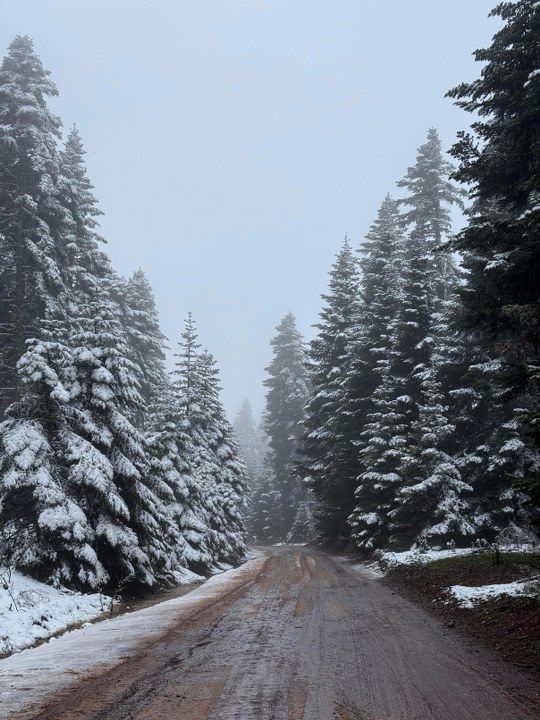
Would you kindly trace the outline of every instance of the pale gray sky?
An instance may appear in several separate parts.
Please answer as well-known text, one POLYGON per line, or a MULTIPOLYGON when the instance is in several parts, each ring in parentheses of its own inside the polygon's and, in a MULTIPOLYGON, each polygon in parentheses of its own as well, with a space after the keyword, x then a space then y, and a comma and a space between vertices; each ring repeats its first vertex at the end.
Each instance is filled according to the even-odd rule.
POLYGON ((89 172, 104 213, 102 228, 116 269, 127 275, 140 266, 147 272, 154 288, 164 330, 174 345, 188 309, 193 310, 203 343, 215 354, 221 369, 226 409, 233 415, 244 397, 250 397, 258 411, 263 406, 263 370, 270 357, 269 341, 278 320, 290 309, 296 314, 300 329, 310 338, 330 265, 345 232, 357 243, 375 216, 380 201, 409 166, 430 125, 438 128, 446 148, 470 119, 443 96, 450 87, 479 73, 471 51, 487 44, 499 25, 487 17, 494 0, 0 0, 0 45, 2 54, 15 34, 28 34, 61 92, 53 107, 67 126, 77 123, 87 148, 89 172))

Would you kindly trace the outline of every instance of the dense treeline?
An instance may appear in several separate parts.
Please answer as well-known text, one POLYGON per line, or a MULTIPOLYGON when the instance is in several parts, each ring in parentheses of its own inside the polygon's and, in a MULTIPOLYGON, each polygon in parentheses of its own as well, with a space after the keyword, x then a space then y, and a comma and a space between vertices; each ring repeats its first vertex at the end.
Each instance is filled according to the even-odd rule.
POLYGON ((485 62, 480 79, 449 92, 461 107, 480 116, 468 133, 461 133, 451 153, 460 162, 456 168, 444 159, 436 131, 431 129, 413 164, 398 185, 403 195, 397 200, 386 197, 357 257, 346 241, 331 272, 330 288, 317 337, 312 346, 312 399, 308 407, 304 468, 318 500, 318 526, 323 540, 332 543, 353 541, 359 548, 407 547, 414 543, 440 546, 494 539, 502 529, 528 523, 525 506, 538 499, 538 429, 539 267, 540 33, 539 3, 525 0, 502 4, 493 11, 506 22, 489 49, 476 52, 477 60, 485 62), (465 194, 456 181, 466 185, 471 203, 466 212, 468 224, 453 237, 450 219, 451 206, 461 207, 465 194), (453 250, 460 251, 458 266, 453 250))
MULTIPOLYGON (((532 0, 500 4, 493 12, 505 21, 489 49, 476 52, 476 59, 485 63, 478 81, 461 85, 448 93, 463 108, 478 115, 469 132, 461 133, 450 154, 459 162, 455 167, 445 159, 436 130, 431 128, 412 165, 398 183, 399 198, 385 197, 358 253, 346 238, 333 266, 316 335, 303 362, 309 376, 296 369, 299 359, 277 354, 269 369, 266 423, 270 446, 270 474, 253 497, 255 515, 280 511, 283 527, 259 521, 257 535, 286 541, 297 492, 306 497, 306 482, 316 499, 316 531, 319 540, 332 545, 352 544, 363 550, 424 544, 435 546, 491 541, 504 529, 526 528, 538 518, 540 450, 538 403, 540 324, 539 296, 540 238, 540 5, 532 0), (467 225, 456 235, 452 234, 451 209, 463 209, 468 194, 467 225), (303 413, 299 408, 300 395, 307 401, 303 413)), ((277 351, 285 328, 282 322, 273 346, 277 351)))
POLYGON ((96 228, 99 211, 85 167, 83 145, 75 127, 61 148, 61 122, 48 108, 47 100, 58 93, 27 37, 15 38, 0 68, 0 413, 0 559, 37 578, 79 588, 149 587, 174 581, 188 569, 205 574, 239 561, 244 555, 245 470, 237 458, 236 445, 219 400, 219 383, 213 357, 200 349, 194 324, 189 316, 179 344, 176 369, 171 379, 165 368, 165 339, 160 329, 151 288, 142 270, 126 280, 115 274, 96 228))

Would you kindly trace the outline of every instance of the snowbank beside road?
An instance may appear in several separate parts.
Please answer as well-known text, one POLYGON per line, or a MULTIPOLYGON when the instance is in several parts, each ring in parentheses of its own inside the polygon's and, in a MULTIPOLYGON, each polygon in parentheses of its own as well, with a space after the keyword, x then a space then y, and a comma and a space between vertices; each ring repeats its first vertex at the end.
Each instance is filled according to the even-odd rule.
POLYGON ((525 579, 509 583, 499 584, 494 584, 474 587, 458 585, 451 586, 448 590, 449 594, 456 600, 460 606, 471 610, 478 603, 496 599, 502 596, 520 597, 533 597, 538 594, 538 578, 536 581, 529 579, 525 579))
MULTIPOLYGON (((389 569, 401 565, 426 564, 442 560, 477 554, 485 554, 493 551, 489 548, 468 547, 470 548, 455 548, 440 550, 425 550, 413 549, 402 552, 383 552, 379 560, 382 565, 389 569)), ((538 552, 538 546, 526 544, 518 545, 508 544, 506 545, 500 545, 499 549, 501 553, 533 553, 538 552)))
POLYGON ((117 664, 134 653, 140 645, 163 634, 170 628, 255 578, 261 570, 266 558, 262 557, 249 561, 238 568, 213 577, 197 588, 184 596, 166 601, 150 607, 65 633, 61 638, 32 649, 28 649, 0 661, 0 720, 22 717, 23 710, 39 705, 50 695, 76 682, 79 676, 87 676, 99 669, 117 664))
POLYGON ((40 640, 47 639, 71 626, 95 619, 110 607, 111 598, 98 594, 81 594, 55 588, 28 578, 16 572, 9 573, 7 569, 0 567, 0 657, 30 647, 40 640))
POLYGON ((479 553, 478 548, 453 548, 442 550, 431 550, 423 551, 414 549, 402 552, 383 552, 379 561, 386 567, 391 568, 400 565, 425 564, 445 559, 479 553))

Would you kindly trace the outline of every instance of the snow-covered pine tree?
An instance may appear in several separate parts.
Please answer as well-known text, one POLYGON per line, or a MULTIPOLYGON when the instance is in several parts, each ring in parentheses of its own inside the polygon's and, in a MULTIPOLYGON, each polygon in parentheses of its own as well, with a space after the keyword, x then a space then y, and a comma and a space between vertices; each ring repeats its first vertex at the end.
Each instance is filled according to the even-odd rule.
POLYGON ((62 164, 56 145, 61 122, 48 111, 46 102, 56 91, 27 37, 17 37, 11 45, 0 71, 1 120, 0 165, 0 212, 3 231, 3 288, 0 313, 2 319, 0 383, 4 404, 12 403, 1 431, 3 448, 0 488, 3 542, 17 529, 16 559, 19 566, 34 576, 76 586, 99 587, 106 579, 106 574, 91 545, 95 537, 87 517, 71 493, 65 459, 69 451, 69 421, 73 387, 73 376, 70 347, 71 309, 69 302, 73 287, 71 217, 64 204, 62 164))
MULTIPOLYGON (((442 455, 450 426, 442 405, 437 400, 439 393, 434 376, 433 360, 436 318, 443 301, 450 296, 457 272, 449 255, 434 254, 450 231, 450 206, 462 206, 461 193, 448 179, 452 167, 444 160, 436 130, 430 129, 425 143, 419 148, 416 161, 399 185, 409 192, 399 203, 408 207, 402 222, 411 227, 404 259, 400 302, 390 356, 390 363, 383 387, 385 397, 376 396, 375 417, 370 418, 365 456, 368 461, 357 492, 357 507, 351 519, 354 534, 360 546, 371 549, 377 544, 405 545, 433 522, 428 510, 422 519, 412 512, 411 493, 404 488, 415 487, 416 502, 438 514, 437 541, 445 524, 440 512, 447 507, 449 532, 455 532, 454 515, 459 503, 453 502, 454 494, 466 489, 457 469, 444 465, 445 472, 441 472, 441 463, 450 456, 442 455), (372 492, 381 496, 380 504, 373 501, 372 492), (380 424, 387 436, 376 436, 380 424), (428 421, 434 423, 434 427, 425 426, 428 421), (428 400, 436 389, 434 400, 428 400)), ((464 520, 462 526, 467 533, 468 527, 464 520)))
POLYGON ((235 437, 239 447, 240 454, 245 466, 246 472, 250 486, 253 484, 261 469, 266 449, 266 441, 262 429, 255 421, 252 408, 250 401, 246 399, 242 403, 234 421, 233 425, 235 437))
POLYGON ((422 396, 418 409, 418 417, 413 423, 409 433, 414 442, 402 449, 399 469, 400 487, 394 500, 394 506, 389 515, 392 532, 390 542, 395 545, 406 547, 416 541, 439 547, 451 542, 461 545, 468 544, 476 530, 475 526, 468 518, 469 503, 461 496, 471 491, 472 487, 463 481, 458 461, 450 454, 455 427, 448 420, 448 409, 445 405, 434 369, 425 370, 421 388, 422 396))
POLYGON ((166 339, 161 331, 153 293, 149 282, 144 272, 139 268, 125 283, 123 295, 123 325, 126 336, 130 359, 134 365, 140 393, 144 404, 142 415, 138 420, 138 425, 144 428, 148 423, 148 417, 151 409, 157 401, 159 392, 166 378, 165 363, 165 347, 166 339))
POLYGON ((356 331, 359 312, 358 263, 346 236, 330 272, 328 292, 323 297, 324 304, 317 328, 318 334, 309 347, 309 374, 312 390, 312 396, 306 410, 303 468, 318 503, 317 514, 317 530, 324 540, 333 544, 346 542, 350 531, 346 518, 352 510, 358 470, 357 452, 354 446, 355 429, 350 397, 347 393, 348 368, 350 363, 351 343, 356 331))
POLYGON ((29 341, 28 349, 17 364, 21 382, 20 399, 11 404, 0 427, 0 543, 4 562, 8 556, 11 564, 21 571, 46 582, 81 588, 100 588, 106 583, 108 576, 94 549, 95 534, 84 511, 72 496, 65 461, 70 445, 69 416, 70 390, 72 386, 71 369, 71 355, 61 336, 68 336, 67 329, 60 318, 53 318, 50 323, 42 319, 42 339, 29 341))
POLYGON ((64 211, 58 199, 58 184, 59 164, 57 141, 60 134, 60 121, 47 107, 47 99, 58 94, 56 88, 33 49, 32 41, 26 36, 17 36, 11 44, 0 68, 0 249, 2 257, 0 274, 0 414, 16 399, 21 386, 17 363, 26 350, 26 341, 36 336, 36 328, 62 289, 61 271, 63 248, 60 238, 64 225, 64 211))
POLYGON ((477 537, 492 541, 500 531, 511 523, 521 520, 521 496, 510 484, 510 477, 524 477, 529 453, 516 440, 516 423, 512 413, 511 393, 504 387, 501 361, 490 359, 487 351, 471 333, 464 333, 455 327, 458 301, 455 297, 445 302, 436 322, 433 362, 441 391, 447 419, 454 427, 448 451, 457 462, 462 480, 472 489, 461 498, 467 505, 463 510, 477 537))
POLYGON ((297 328, 294 315, 288 312, 276 327, 276 334, 272 340, 273 356, 271 363, 266 369, 268 376, 264 382, 267 389, 264 417, 264 425, 269 441, 269 461, 275 480, 275 488, 280 492, 280 508, 279 517, 272 518, 276 525, 276 534, 285 539, 293 524, 298 503, 307 497, 307 489, 296 464, 300 456, 302 440, 304 431, 305 409, 310 393, 305 357, 303 338, 297 328))
POLYGON ((86 307, 81 308, 77 321, 77 329, 72 338, 75 380, 78 390, 73 406, 71 425, 71 445, 69 455, 69 481, 81 506, 89 518, 96 535, 96 551, 114 584, 127 580, 134 585, 152 586, 167 566, 168 549, 164 540, 167 536, 168 519, 153 476, 149 472, 149 463, 145 439, 130 421, 141 404, 132 364, 128 359, 120 318, 109 285, 104 281, 86 307))
POLYGON ((388 541, 396 545, 407 545, 411 539, 435 527, 431 536, 434 543, 444 540, 446 530, 448 540, 453 540, 455 534, 470 535, 470 524, 461 517, 460 493, 469 488, 462 480, 457 467, 445 450, 451 443, 449 437, 454 430, 445 413, 447 409, 441 404, 440 391, 434 375, 434 354, 440 338, 436 338, 436 323, 443 304, 453 293, 458 272, 448 253, 441 253, 441 247, 451 230, 450 208, 454 205, 463 208, 462 193, 449 179, 453 168, 443 157, 438 133, 431 127, 426 141, 418 150, 416 161, 398 185, 409 192, 399 203, 408 207, 403 217, 404 223, 411 225, 403 282, 403 299, 396 327, 396 339, 392 354, 391 373, 396 379, 395 410, 401 413, 402 432, 393 440, 399 454, 400 486, 395 498, 395 507, 388 512, 390 537, 388 541), (422 520, 413 510, 420 506, 427 508, 422 520))
MULTIPOLYGON (((469 132, 462 132, 451 152, 460 162, 455 178, 469 185, 474 202, 468 212, 468 224, 457 236, 452 247, 462 254, 466 282, 460 291, 461 307, 458 317, 461 328, 474 334, 493 359, 500 358, 504 371, 504 380, 521 412, 518 418, 533 421, 539 404, 538 385, 534 380, 540 365, 540 312, 538 268, 540 264, 539 226, 540 222, 540 185, 538 177, 538 127, 540 123, 540 89, 538 25, 540 21, 540 7, 535 0, 520 0, 514 3, 504 2, 497 5, 491 14, 502 18, 503 26, 494 36, 490 46, 475 53, 476 60, 483 63, 480 77, 471 83, 463 83, 448 93, 461 108, 478 116, 469 132)), ((538 494, 538 461, 535 469, 523 470, 531 480, 531 492, 538 494)), ((533 448, 538 456, 540 448, 537 444, 533 448)), ((520 486, 525 490, 528 483, 521 481, 520 486)))
POLYGON ((101 248, 104 241, 97 231, 98 223, 97 219, 102 213, 93 192, 93 187, 87 175, 85 160, 85 151, 78 129, 74 126, 69 133, 63 150, 60 154, 60 171, 59 182, 60 200, 67 211, 64 241, 69 261, 65 276, 65 285, 69 288, 68 299, 71 315, 76 316, 78 308, 85 305, 89 298, 93 296, 101 279, 110 277, 112 270, 109 259, 101 248))
POLYGON ((455 290, 458 272, 450 253, 445 248, 444 241, 449 237, 451 230, 451 221, 450 210, 453 205, 463 210, 463 198, 465 194, 450 178, 454 170, 453 165, 444 158, 441 144, 436 128, 429 128, 427 135, 426 142, 419 147, 415 164, 408 169, 404 178, 396 184, 406 190, 406 196, 398 200, 398 204, 406 208, 402 217, 404 225, 412 228, 411 237, 424 239, 427 251, 436 252, 434 256, 436 271, 434 278, 434 289, 437 298, 444 300, 451 298, 455 290))
POLYGON ((396 382, 390 371, 390 362, 380 365, 381 381, 373 395, 373 409, 368 415, 361 434, 360 456, 363 468, 355 495, 356 506, 349 518, 352 530, 352 537, 358 547, 367 551, 387 546, 390 534, 388 518, 388 513, 394 506, 395 497, 401 483, 401 476, 398 472, 402 445, 402 435, 406 430, 402 409, 396 399, 396 382))
POLYGON ((190 440, 186 432, 180 401, 171 382, 167 379, 162 384, 152 410, 148 432, 147 445, 151 471, 155 481, 162 486, 160 494, 172 524, 168 529, 167 545, 170 549, 168 568, 173 575, 186 567, 195 572, 206 573, 210 562, 210 557, 202 557, 199 550, 206 527, 195 515, 192 508, 199 496, 189 461, 193 454, 190 450, 190 440))
POLYGON ((393 402, 397 396, 395 381, 390 371, 398 311, 402 300, 402 286, 401 270, 404 254, 404 242, 401 218, 396 201, 387 196, 380 206, 377 218, 372 225, 361 248, 361 261, 362 277, 361 288, 362 304, 359 310, 359 322, 356 328, 347 380, 347 399, 351 414, 355 421, 358 457, 357 464, 359 474, 353 510, 349 519, 354 539, 359 546, 368 549, 379 544, 395 492, 395 486, 399 478, 397 473, 399 437, 402 430, 400 408, 394 407, 393 402))
POLYGON ((257 476, 251 494, 249 510, 247 521, 248 536, 263 544, 273 544, 282 540, 282 537, 277 526, 276 520, 280 515, 281 510, 280 501, 280 493, 276 488, 272 470, 267 453, 264 459, 260 471, 257 476))
POLYGON ((247 398, 242 404, 237 414, 233 424, 235 438, 238 444, 240 456, 244 464, 248 485, 247 494, 246 525, 248 537, 259 537, 262 527, 266 526, 266 522, 261 524, 262 508, 258 506, 262 498, 262 492, 263 478, 266 482, 266 475, 267 467, 265 463, 265 458, 267 451, 267 439, 263 428, 255 422, 251 404, 247 398))
POLYGON ((286 539, 289 544, 302 544, 312 541, 317 537, 316 522, 315 518, 316 510, 316 501, 311 494, 305 499, 300 501, 297 507, 292 526, 287 535, 286 539))
POLYGON ((180 413, 175 439, 178 449, 178 458, 181 464, 179 471, 188 489, 187 505, 183 518, 186 529, 185 536, 191 549, 189 555, 189 566, 195 573, 208 574, 215 566, 215 559, 211 547, 208 511, 204 494, 204 475, 207 468, 212 466, 210 453, 207 448, 207 438, 202 428, 200 399, 202 382, 199 357, 200 345, 191 311, 187 317, 178 347, 175 368, 173 372, 173 391, 180 413))
POLYGON ((220 385, 215 361, 210 352, 206 351, 199 356, 200 390, 200 420, 206 444, 206 465, 202 467, 204 486, 203 492, 215 561, 219 565, 236 565, 245 555, 245 512, 247 508, 247 479, 244 467, 240 459, 232 428, 225 415, 219 397, 220 385))

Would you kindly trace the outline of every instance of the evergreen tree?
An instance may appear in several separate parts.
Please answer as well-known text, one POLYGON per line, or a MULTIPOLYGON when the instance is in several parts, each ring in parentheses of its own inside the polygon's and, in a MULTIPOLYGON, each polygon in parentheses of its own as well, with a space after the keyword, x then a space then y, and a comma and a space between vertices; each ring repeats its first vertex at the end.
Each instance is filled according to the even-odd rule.
POLYGON ((521 522, 521 494, 511 488, 509 477, 523 477, 527 463, 527 455, 522 444, 515 442, 516 424, 513 418, 511 395, 503 383, 502 367, 500 361, 490 359, 489 354, 473 336, 461 332, 454 327, 458 303, 455 298, 446 302, 444 312, 440 315, 435 333, 436 340, 433 361, 446 408, 446 416, 455 429, 450 439, 449 451, 458 465, 462 480, 471 488, 466 495, 467 507, 465 512, 470 523, 474 526, 476 536, 491 541, 511 522, 521 522))
POLYGON ((463 197, 465 193, 449 180, 454 168, 452 164, 444 159, 438 133, 434 128, 430 128, 425 142, 418 150, 415 164, 408 169, 404 178, 397 185, 406 190, 406 196, 397 202, 406 207, 403 217, 403 224, 412 228, 411 239, 422 238, 425 243, 425 250, 435 252, 436 272, 433 289, 439 299, 448 300, 454 292, 458 273, 455 265, 443 242, 449 236, 451 229, 450 207, 455 206, 463 210, 463 197))
POLYGON ((170 548, 169 569, 173 574, 181 572, 181 568, 187 567, 195 572, 204 573, 208 571, 211 561, 210 556, 200 551, 206 527, 196 516, 193 510, 199 495, 189 462, 193 454, 190 448, 190 440, 186 432, 179 401, 170 382, 164 381, 153 409, 149 430, 148 443, 151 471, 162 488, 161 492, 171 524, 168 528, 167 544, 170 548))
MULTIPOLYGON (((0 425, 0 475, 1 479, 0 526, 0 542, 3 552, 19 570, 39 579, 56 584, 95 588, 103 586, 109 577, 94 551, 95 535, 84 511, 72 496, 64 461, 70 447, 67 407, 70 400, 70 352, 54 332, 50 332, 47 340, 33 340, 18 364, 22 387, 21 399, 10 406, 5 420, 0 425)), ((60 326, 55 321, 54 327, 57 332, 60 326)))
POLYGON ((449 540, 461 532, 466 535, 471 532, 470 525, 461 516, 460 493, 468 489, 454 463, 445 451, 454 429, 446 417, 433 367, 437 318, 443 306, 454 290, 457 272, 450 256, 440 253, 441 245, 451 231, 450 209, 453 204, 462 207, 462 192, 447 179, 453 167, 444 160, 438 135, 434 129, 430 129, 425 143, 419 148, 416 161, 399 184, 409 192, 400 202, 408 208, 402 217, 411 227, 406 253, 403 280, 403 298, 397 321, 395 343, 392 352, 391 372, 396 381, 394 406, 400 417, 401 426, 392 444, 398 450, 396 470, 400 476, 400 487, 395 498, 395 507, 388 512, 390 541, 401 546, 416 536, 433 538, 435 543, 447 535, 449 540), (423 515, 417 511, 423 507, 423 515))
MULTIPOLYGON (((367 442, 362 452, 365 464, 356 493, 356 507, 351 518, 354 536, 360 546, 368 549, 385 544, 405 545, 424 531, 428 533, 427 525, 432 522, 431 510, 437 518, 437 530, 432 529, 431 536, 440 541, 445 520, 440 513, 447 509, 446 526, 450 537, 461 520, 459 514, 461 507, 458 495, 467 488, 445 450, 452 427, 439 400, 439 389, 434 375, 433 360, 437 316, 445 299, 450 296, 456 272, 449 256, 434 255, 450 231, 450 205, 461 205, 461 193, 447 179, 452 167, 443 159, 437 132, 430 128, 426 142, 419 148, 416 161, 399 185, 409 192, 399 203, 408 207, 403 216, 403 224, 411 226, 405 256, 398 311, 383 385, 374 397, 374 412, 369 417, 364 436, 367 442), (416 512, 419 507, 424 507, 423 515, 416 512)), ((464 519, 460 526, 466 534, 470 528, 464 519)))
POLYGON ((317 534, 316 530, 315 515, 315 500, 311 496, 306 499, 299 502, 293 521, 292 526, 286 538, 287 542, 293 544, 302 544, 314 540, 317 534))
POLYGON ((254 484, 251 494, 248 521, 248 534, 258 542, 264 544, 273 544, 282 540, 281 530, 278 526, 281 509, 281 498, 280 493, 276 488, 272 469, 267 455, 263 462, 254 484))
POLYGON ((263 428, 255 423, 251 403, 246 398, 241 406, 233 424, 235 438, 238 445, 240 456, 244 464, 248 486, 247 491, 247 505, 245 513, 247 532, 249 536, 259 537, 264 523, 261 525, 261 508, 257 507, 261 499, 262 480, 265 475, 265 457, 267 450, 267 441, 263 428))
POLYGON ((401 486, 394 501, 394 507, 389 513, 391 534, 390 543, 400 546, 409 546, 414 542, 425 542, 439 547, 449 542, 464 544, 475 532, 475 527, 467 518, 468 501, 461 496, 472 488, 462 480, 458 462, 448 453, 455 428, 448 420, 448 409, 444 406, 441 391, 433 370, 426 372, 422 380, 422 401, 418 408, 418 418, 411 427, 410 437, 414 440, 402 449, 399 470, 401 486))
POLYGON ((144 426, 147 422, 148 412, 158 400, 158 395, 166 377, 164 348, 166 339, 160 329, 158 316, 152 289, 144 272, 140 268, 129 279, 125 285, 123 296, 124 303, 123 308, 124 313, 123 324, 126 335, 130 358, 133 362, 141 396, 144 404, 143 417, 140 418, 140 425, 144 426))
POLYGON ((378 537, 387 520, 386 515, 391 506, 398 477, 396 470, 401 430, 401 406, 393 407, 393 400, 397 397, 395 380, 390 370, 395 340, 396 322, 402 296, 401 268, 404 254, 402 224, 397 202, 387 196, 382 203, 376 220, 371 227, 361 248, 362 285, 361 292, 363 301, 359 313, 359 321, 352 347, 352 359, 348 373, 347 399, 356 425, 358 461, 358 486, 353 503, 348 508, 355 507, 349 519, 354 539, 359 546, 369 548, 378 543, 378 537))
POLYGON ((66 464, 71 448, 70 420, 72 399, 76 393, 70 343, 72 328, 72 293, 76 288, 76 259, 72 217, 66 204, 63 157, 56 150, 60 121, 48 111, 45 100, 56 92, 27 37, 18 37, 11 45, 0 71, 2 142, 0 146, 0 185, 2 226, 5 231, 5 281, 1 303, 2 330, 1 337, 2 370, 0 380, 6 405, 13 400, 3 430, 2 478, 0 487, 3 539, 13 536, 10 529, 15 523, 19 543, 15 554, 19 566, 34 576, 77 586, 100 587, 108 577, 93 548, 95 533, 77 498, 73 496, 66 464), (25 470, 21 463, 26 453, 33 459, 25 470))
POLYGON ((144 437, 129 421, 142 402, 134 378, 133 366, 128 359, 119 317, 107 286, 103 284, 91 302, 81 309, 77 321, 78 331, 73 338, 73 361, 77 391, 71 422, 71 448, 68 457, 70 482, 96 533, 96 547, 98 555, 114 583, 128 579, 135 584, 153 585, 155 581, 154 564, 157 574, 166 563, 167 553, 162 537, 161 519, 163 515, 162 504, 152 489, 144 437))
POLYGON ((102 213, 93 192, 93 187, 87 175, 85 160, 85 151, 78 129, 74 126, 69 133, 63 150, 60 154, 60 166, 59 185, 60 199, 67 212, 65 216, 64 243, 66 248, 68 262, 65 271, 64 283, 68 291, 69 314, 72 319, 77 315, 78 308, 82 307, 95 295, 102 279, 111 277, 113 272, 108 258, 100 246, 105 242, 97 231, 98 223, 97 219, 102 213))
POLYGON ((261 469, 266 448, 266 444, 263 431, 255 422, 250 401, 246 399, 242 404, 233 423, 235 437, 239 447, 240 454, 245 465, 246 473, 251 486, 254 482, 261 469))
POLYGON ((47 108, 47 99, 58 94, 56 88, 33 49, 32 41, 26 36, 18 36, 11 44, 0 68, 0 249, 2 256, 0 277, 0 413, 17 397, 22 385, 17 369, 17 363, 26 350, 26 341, 36 336, 39 323, 47 314, 52 315, 52 306, 63 288, 61 268, 64 263, 61 235, 64 228, 65 214, 58 198, 59 161, 56 143, 60 133, 60 120, 47 108))
POLYGON ((293 524, 295 509, 298 502, 306 497, 307 490, 295 464, 299 456, 301 441, 304 431, 305 407, 309 397, 309 384, 305 362, 305 354, 302 336, 297 329, 293 313, 287 313, 276 327, 276 334, 271 342, 273 349, 273 358, 266 370, 269 375, 264 382, 267 389, 264 425, 269 441, 269 460, 280 496, 280 506, 279 517, 275 517, 279 535, 284 539, 293 524))
POLYGON ((194 321, 190 312, 186 320, 177 352, 175 356, 177 360, 173 374, 173 391, 179 412, 176 435, 178 446, 178 459, 181 464, 180 474, 184 479, 189 489, 187 507, 184 518, 186 525, 186 539, 191 549, 189 567, 195 572, 207 574, 213 569, 215 558, 210 545, 207 508, 205 504, 203 470, 206 466, 206 438, 200 421, 201 413, 199 402, 201 394, 201 384, 199 354, 200 346, 194 321))
POLYGON ((346 236, 342 247, 330 272, 329 291, 323 297, 324 305, 317 328, 318 333, 309 348, 310 372, 312 397, 307 407, 306 432, 303 450, 305 458, 303 466, 318 503, 317 518, 317 529, 323 539, 331 543, 342 542, 349 536, 347 517, 353 506, 357 469, 357 453, 353 443, 355 436, 354 416, 346 386, 350 361, 351 344, 357 328, 359 312, 358 279, 358 266, 348 239, 346 236))
POLYGON ((244 514, 247 490, 247 484, 244 468, 238 457, 238 449, 233 438, 233 431, 225 415, 219 399, 219 381, 215 361, 211 354, 206 351, 198 359, 200 386, 199 413, 198 422, 204 443, 201 455, 203 461, 199 467, 199 477, 203 484, 203 492, 210 539, 215 561, 218 566, 235 564, 245 556, 245 521, 244 514))
MULTIPOLYGON (((472 125, 471 132, 462 132, 451 153, 460 161, 456 178, 469 185, 474 202, 468 212, 468 224, 457 236, 452 247, 461 252, 466 273, 464 287, 460 290, 461 304, 458 320, 462 328, 473 333, 494 358, 501 357, 505 381, 518 405, 526 411, 519 416, 529 428, 533 424, 538 402, 538 387, 534 380, 539 368, 540 326, 539 286, 540 246, 538 229, 540 221, 540 187, 538 174, 540 107, 540 76, 538 72, 540 8, 535 0, 519 0, 514 3, 500 2, 490 14, 500 17, 504 23, 488 48, 476 51, 475 60, 484 63, 479 78, 471 83, 463 83, 448 93, 460 107, 479 116, 472 125)), ((537 473, 532 469, 528 474, 531 494, 537 494, 537 473)), ((523 489, 527 489, 527 481, 519 483, 523 489)))

